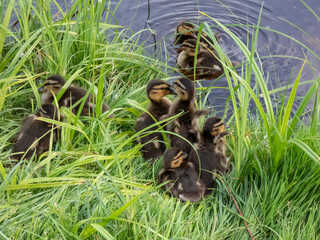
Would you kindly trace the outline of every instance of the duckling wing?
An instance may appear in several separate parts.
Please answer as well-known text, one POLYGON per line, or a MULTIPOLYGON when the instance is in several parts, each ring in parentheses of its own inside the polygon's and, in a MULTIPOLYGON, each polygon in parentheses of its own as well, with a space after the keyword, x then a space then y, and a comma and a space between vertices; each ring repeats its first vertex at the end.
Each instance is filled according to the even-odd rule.
POLYGON ((176 193, 177 197, 184 201, 196 202, 201 200, 204 195, 205 191, 205 187, 204 185, 199 178, 197 171, 193 168, 187 168, 184 174, 180 176, 176 184, 178 184, 178 190, 180 190, 176 193))
MULTIPOLYGON (((59 101, 59 105, 62 106, 69 107, 74 106, 73 111, 74 114, 78 114, 77 113, 81 105, 81 102, 87 93, 87 90, 84 89, 79 87, 71 86, 65 91, 65 92, 59 101)), ((89 94, 85 101, 85 103, 82 109, 81 114, 83 116, 88 116, 90 112, 92 114, 96 106, 95 107, 96 102, 96 97, 91 94, 89 94)))
POLYGON ((199 181, 197 171, 193 168, 188 167, 184 166, 185 167, 181 167, 174 169, 164 169, 160 171, 158 177, 158 182, 161 183, 169 182, 164 185, 164 187, 167 191, 175 197, 180 199, 184 201, 196 202, 201 200, 204 195, 205 191, 205 187, 201 181, 199 181))
POLYGON ((173 194, 174 188, 176 188, 176 182, 179 177, 177 174, 177 173, 176 169, 161 169, 158 175, 158 182, 159 184, 166 183, 164 186, 165 189, 169 191, 169 193, 173 194))
MULTIPOLYGON (((51 126, 44 122, 37 120, 32 116, 28 116, 23 122, 22 126, 17 136, 15 144, 13 150, 14 153, 20 152, 24 152, 28 151, 25 156, 29 159, 31 157, 35 149, 36 149, 38 155, 49 149, 50 139, 51 126)), ((15 158, 19 159, 25 154, 14 155, 15 158)), ((54 133, 53 141, 56 142, 56 133, 54 130, 53 135, 54 133)))
POLYGON ((189 156, 188 160, 192 162, 195 166, 200 175, 201 180, 207 188, 215 188, 216 186, 216 175, 213 173, 215 172, 217 168, 215 160, 215 156, 214 152, 213 147, 212 145, 201 145, 198 149, 197 147, 197 152, 193 149, 189 155, 189 156))
MULTIPOLYGON (((59 102, 60 104, 60 101, 62 106, 70 107, 71 103, 73 105, 75 104, 85 96, 87 92, 86 90, 79 87, 71 86, 64 92, 64 93, 60 99, 59 102)), ((88 99, 90 96, 89 94, 88 99)))
POLYGON ((176 147, 180 149, 184 152, 188 153, 191 151, 192 147, 193 146, 189 143, 193 144, 197 142, 198 136, 196 131, 194 131, 193 127, 191 124, 187 124, 181 123, 181 125, 175 127, 173 132, 174 132, 180 136, 170 134, 169 137, 171 144, 172 147, 176 147), (189 142, 185 141, 188 140, 189 142))
POLYGON ((197 59, 196 70, 197 74, 201 76, 203 78, 216 78, 223 74, 224 73, 223 68, 221 63, 212 53, 208 51, 204 51, 204 52, 199 54, 197 59))
MULTIPOLYGON (((152 159, 153 161, 161 157, 164 152, 166 147, 163 141, 163 138, 161 133, 156 131, 158 129, 157 125, 146 130, 146 132, 155 131, 151 133, 140 133, 144 135, 146 136, 144 136, 139 138, 139 142, 143 145, 140 151, 141 151, 144 159, 147 160, 152 159)), ((139 132, 148 127, 156 123, 155 122, 147 113, 144 113, 140 115, 140 116, 137 120, 137 122, 135 128, 136 131, 139 132)))

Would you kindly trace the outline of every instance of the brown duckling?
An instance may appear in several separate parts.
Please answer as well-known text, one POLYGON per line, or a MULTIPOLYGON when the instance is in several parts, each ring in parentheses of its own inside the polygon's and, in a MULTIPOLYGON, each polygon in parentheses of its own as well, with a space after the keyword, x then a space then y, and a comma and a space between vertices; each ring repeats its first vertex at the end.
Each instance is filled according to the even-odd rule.
MULTIPOLYGON (((153 118, 146 112, 143 113, 138 117, 135 129, 138 132, 154 124, 155 124, 154 118, 157 121, 161 121, 164 115, 168 114, 170 107, 172 103, 169 99, 165 97, 169 94, 175 94, 173 90, 168 83, 162 80, 155 79, 150 81, 147 86, 147 95, 151 102, 151 104, 147 107, 147 111, 153 116, 153 118)), ((142 145, 141 151, 144 159, 147 160, 152 159, 152 162, 161 157, 164 152, 166 148, 165 144, 163 142, 163 138, 161 132, 154 132, 152 133, 140 138, 139 140, 143 146, 142 145)), ((158 125, 148 129, 147 131, 154 131, 158 129, 158 125)))
POLYGON ((167 150, 164 156, 163 163, 163 167, 160 171, 158 175, 158 180, 159 184, 167 182, 164 186, 173 196, 182 200, 182 201, 186 201, 195 202, 200 201, 203 197, 206 189, 204 184, 199 179, 198 172, 192 162, 186 162, 187 154, 182 152, 179 148, 172 148, 167 150))
POLYGON ((196 150, 192 149, 188 160, 192 162, 200 173, 200 178, 205 185, 207 189, 207 194, 211 192, 210 188, 216 188, 216 177, 215 173, 225 174, 228 166, 226 155, 226 145, 225 141, 223 137, 229 133, 225 131, 225 125, 221 119, 216 117, 211 117, 206 120, 203 128, 202 139, 200 143, 194 145, 196 150))
POLYGON ((50 104, 46 104, 41 106, 37 113, 28 115, 22 122, 22 126, 18 134, 14 144, 13 153, 17 153, 12 157, 16 159, 21 159, 21 157, 30 158, 36 150, 36 155, 40 155, 45 152, 49 150, 50 138, 52 133, 52 141, 54 144, 57 140, 58 129, 55 125, 39 120, 38 121, 38 117, 42 117, 50 119, 57 120, 64 118, 62 114, 58 117, 58 112, 54 105, 50 104))
MULTIPOLYGON (((186 40, 191 39, 197 39, 199 32, 194 24, 190 23, 191 22, 181 21, 183 22, 179 23, 176 29, 176 36, 174 41, 174 45, 179 47, 176 48, 178 53, 182 51, 182 49, 178 46, 181 44, 186 40)), ((214 44, 213 42, 203 30, 200 37, 200 42, 207 48, 211 50, 215 49, 211 46, 214 44)), ((218 42, 221 38, 220 34, 216 32, 216 33, 213 34, 218 42)))
MULTIPOLYGON (((198 121, 200 116, 208 113, 208 110, 196 110, 194 103, 195 93, 195 87, 193 83, 190 79, 184 78, 180 78, 174 83, 174 87, 176 92, 178 96, 174 101, 170 109, 168 116, 173 116, 182 112, 184 113, 168 126, 168 130, 177 134, 188 140, 189 142, 194 143, 198 142, 199 138, 199 125, 198 121)), ((169 136, 171 143, 171 147, 177 147, 184 152, 188 153, 191 151, 192 147, 188 142, 176 135, 170 134, 169 136)))
MULTIPOLYGON (((184 41, 182 45, 182 52, 180 52, 177 58, 177 64, 181 73, 192 80, 199 79, 211 79, 216 78, 222 75, 224 71, 222 64, 217 58, 218 55, 216 51, 211 52, 205 49, 202 43, 198 43, 198 48, 196 65, 194 65, 194 60, 197 43, 197 39, 189 39, 184 41), (194 68, 196 68, 196 72, 194 76, 194 68)), ((240 64, 238 62, 232 62, 233 66, 240 64)))
MULTIPOLYGON (((74 114, 78 114, 77 113, 81 105, 81 101, 83 97, 87 94, 87 90, 77 86, 71 84, 66 90, 59 100, 58 102, 60 107, 62 106, 69 107, 76 105, 72 110, 74 114)), ((43 87, 39 88, 39 92, 42 92, 41 100, 42 104, 47 104, 53 102, 54 98, 52 94, 58 95, 59 92, 66 82, 62 76, 58 75, 54 75, 46 79, 43 87)), ((95 111, 96 97, 91 94, 89 94, 86 100, 81 112, 81 116, 89 116, 89 114, 93 115, 94 111, 95 111)), ((102 105, 102 113, 106 112, 110 109, 104 102, 102 105)), ((113 115, 109 116, 113 118, 113 115)))

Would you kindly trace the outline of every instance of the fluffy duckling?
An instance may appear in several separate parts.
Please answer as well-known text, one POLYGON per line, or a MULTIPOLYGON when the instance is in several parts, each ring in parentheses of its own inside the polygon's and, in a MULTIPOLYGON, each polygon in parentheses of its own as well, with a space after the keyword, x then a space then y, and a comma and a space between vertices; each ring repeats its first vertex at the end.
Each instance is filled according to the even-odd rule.
MULTIPOLYGON (((46 79, 43 87, 39 88, 39 92, 43 93, 42 94, 41 99, 42 104, 48 104, 53 102, 54 98, 52 94, 58 95, 59 92, 66 82, 62 76, 58 75, 54 75, 46 79)), ((60 107, 62 106, 69 107, 76 105, 73 109, 73 113, 76 115, 80 107, 81 103, 76 103, 80 100, 87 94, 87 90, 75 85, 70 85, 61 97, 58 102, 60 107)), ((96 97, 91 94, 90 93, 86 100, 81 112, 81 116, 87 116, 92 115, 95 109, 96 97)), ((110 109, 104 102, 102 105, 102 114, 110 109)), ((109 116, 113 118, 113 115, 109 116)))
POLYGON ((168 149, 164 155, 163 163, 163 167, 160 171, 158 175, 158 182, 161 184, 167 182, 164 186, 172 195, 184 201, 196 202, 201 200, 203 197, 206 189, 204 184, 199 179, 198 172, 192 163, 186 161, 187 155, 177 148, 168 149))
MULTIPOLYGON (((199 138, 199 125, 198 121, 200 116, 208 113, 208 110, 196 110, 194 103, 195 93, 195 87, 193 83, 190 79, 184 78, 179 78, 174 84, 174 88, 179 98, 175 99, 170 109, 168 116, 173 116, 183 112, 183 114, 176 119, 173 123, 169 124, 168 130, 177 134, 181 136, 186 139, 192 143, 198 142, 199 138)), ((177 147, 184 152, 189 153, 193 147, 183 139, 175 135, 171 134, 169 136, 171 143, 171 147, 177 147)))
POLYGON ((36 150, 36 155, 40 155, 44 152, 49 151, 50 139, 52 133, 53 144, 57 141, 57 134, 58 130, 55 126, 51 124, 37 119, 38 117, 42 117, 50 119, 58 120, 63 118, 63 115, 58 116, 58 112, 56 108, 51 104, 46 104, 41 106, 37 113, 28 115, 22 122, 22 126, 17 136, 13 150, 13 153, 17 153, 12 157, 16 159, 21 159, 21 157, 30 158, 36 150))
POLYGON ((220 61, 216 57, 218 52, 213 51, 214 55, 203 47, 202 43, 199 43, 198 46, 197 61, 195 66, 194 64, 194 60, 197 43, 197 39, 188 39, 182 43, 182 50, 179 54, 177 60, 177 64, 181 73, 182 73, 187 77, 193 80, 196 79, 204 79, 202 78, 210 79, 218 77, 224 73, 223 67, 220 61), (194 76, 194 68, 196 68, 196 76, 194 76))
MULTIPOLYGON (((196 65, 194 65, 194 60, 197 43, 197 39, 189 39, 184 41, 182 45, 182 52, 180 52, 177 58, 177 64, 181 73, 192 80, 199 79, 211 79, 216 78, 222 75, 224 71, 222 64, 217 58, 218 54, 214 49, 211 53, 209 50, 205 49, 202 43, 198 43, 198 48, 196 65), (194 76, 194 68, 196 68, 196 73, 194 76)), ((239 64, 239 62, 233 61, 231 65, 235 66, 239 64)))
MULTIPOLYGON (((174 41, 174 45, 178 47, 176 48, 178 53, 182 51, 182 49, 178 46, 181 44, 185 41, 189 39, 197 39, 199 32, 193 24, 185 21, 179 23, 176 29, 176 36, 174 41)), ((203 30, 200 37, 200 42, 207 48, 211 50, 215 49, 211 46, 214 44, 213 42, 203 30)), ((217 41, 219 41, 221 37, 219 33, 215 32, 214 35, 217 41)))
POLYGON ((223 137, 229 133, 225 131, 225 125, 221 119, 216 117, 212 117, 207 119, 205 123, 203 128, 202 139, 200 143, 194 145, 196 150, 193 149, 190 154, 188 160, 192 162, 200 173, 200 178, 205 185, 208 189, 206 193, 208 194, 211 192, 210 188, 216 188, 216 177, 213 173, 219 172, 220 173, 225 174, 228 166, 226 155, 226 145, 225 141, 223 137))
MULTIPOLYGON (((169 99, 165 97, 169 94, 175 94, 173 90, 168 83, 162 80, 155 79, 150 81, 147 86, 147 95, 151 102, 151 103, 147 108, 148 112, 153 116, 153 118, 146 112, 143 113, 138 117, 135 129, 138 132, 151 125, 155 124, 154 119, 161 121, 164 115, 168 114, 170 107, 172 103, 169 99)), ((146 160, 152 159, 152 162, 161 157, 164 152, 166 148, 165 144, 163 142, 163 138, 161 132, 154 132, 146 136, 140 138, 139 140, 143 146, 141 150, 143 157, 146 160)), ((155 126, 147 130, 150 131, 154 131, 159 128, 155 126)))

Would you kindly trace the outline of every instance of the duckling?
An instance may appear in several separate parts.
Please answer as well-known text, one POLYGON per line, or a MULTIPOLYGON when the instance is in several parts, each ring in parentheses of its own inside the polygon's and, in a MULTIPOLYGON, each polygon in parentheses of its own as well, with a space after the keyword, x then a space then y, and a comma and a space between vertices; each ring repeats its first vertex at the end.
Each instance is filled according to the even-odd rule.
POLYGON ((182 52, 179 53, 177 60, 177 64, 181 73, 192 80, 197 79, 204 79, 202 78, 210 79, 218 77, 224 73, 222 64, 216 57, 218 52, 213 51, 214 55, 203 47, 202 43, 199 43, 198 46, 197 61, 195 66, 194 64, 194 60, 197 43, 197 39, 188 39, 183 42, 182 47, 182 52), (194 69, 196 66, 196 76, 194 76, 194 69))
POLYGON ((187 154, 182 152, 179 148, 172 148, 167 150, 164 156, 163 163, 163 167, 160 171, 158 175, 158 180, 159 184, 166 183, 164 182, 171 181, 164 185, 164 188, 168 190, 173 196, 182 200, 183 201, 198 202, 203 198, 205 191, 205 186, 199 178, 198 172, 195 167, 191 162, 186 161, 187 157, 187 154))
POLYGON ((57 141, 58 129, 54 125, 37 119, 38 117, 42 117, 57 120, 65 118, 62 114, 58 117, 58 112, 54 105, 50 104, 46 104, 41 106, 37 113, 28 115, 22 122, 22 126, 18 134, 14 144, 13 153, 18 153, 13 156, 16 159, 20 159, 24 156, 26 158, 30 158, 36 150, 36 155, 40 155, 44 152, 49 151, 50 138, 52 133, 53 144, 57 141))
MULTIPOLYGON (((138 132, 149 126, 155 124, 154 119, 161 121, 163 116, 168 114, 170 107, 172 103, 169 99, 164 96, 171 94, 175 94, 173 90, 168 83, 162 80, 154 79, 149 82, 147 86, 147 95, 151 102, 151 104, 147 107, 147 111, 153 116, 153 118, 146 112, 143 113, 138 117, 135 129, 138 132)), ((154 132, 146 136, 140 138, 139 140, 143 146, 141 149, 142 154, 144 159, 147 160, 151 159, 153 163, 157 159, 161 157, 164 152, 166 148, 165 144, 163 142, 163 138, 161 132, 154 132)), ((155 131, 159 127, 155 126, 147 130, 150 131, 155 131)))
MULTIPOLYGON (((174 41, 174 45, 179 47, 176 48, 178 53, 182 51, 182 49, 178 46, 181 44, 186 40, 189 39, 197 39, 199 32, 193 24, 185 21, 181 21, 183 22, 179 23, 176 29, 176 36, 174 41)), ((213 42, 203 30, 200 37, 200 42, 207 48, 211 50, 215 49, 211 46, 214 44, 213 42)), ((217 41, 220 41, 221 37, 219 33, 215 31, 214 35, 217 41)))
MULTIPOLYGON (((200 116, 208 113, 208 110, 196 110, 194 103, 195 93, 195 87, 193 83, 190 79, 185 78, 181 78, 175 81, 174 86, 175 90, 178 95, 178 98, 174 100, 169 112, 168 116, 173 116, 183 112, 183 114, 177 118, 174 122, 168 125, 168 130, 177 134, 186 139, 192 143, 196 143, 199 139, 199 125, 198 121, 200 116)), ((171 143, 171 147, 177 147, 184 152, 188 153, 191 151, 192 147, 188 142, 176 135, 170 134, 169 136, 171 143)))
MULTIPOLYGON (((221 62, 217 59, 218 53, 214 50, 211 52, 205 49, 202 43, 198 43, 198 48, 196 65, 194 65, 194 60, 197 43, 197 39, 189 39, 184 41, 182 45, 182 52, 180 52, 177 58, 177 64, 179 68, 179 71, 187 77, 192 80, 199 79, 211 79, 216 78, 220 76, 224 73, 224 70, 221 62), (196 72, 194 76, 194 68, 196 68, 196 72)), ((233 61, 232 64, 233 66, 237 66, 240 62, 233 61)))
MULTIPOLYGON (((66 82, 62 76, 58 75, 53 75, 48 78, 45 82, 43 87, 39 88, 39 92, 42 92, 41 100, 42 104, 47 104, 53 102, 54 98, 52 94, 57 95, 63 86, 66 82)), ((87 90, 75 85, 70 85, 61 97, 58 102, 60 107, 61 106, 69 107, 73 105, 77 105, 73 109, 73 114, 77 114, 81 104, 80 103, 76 104, 79 100, 81 101, 83 97, 87 94, 87 90)), ((81 116, 87 116, 92 115, 95 109, 96 97, 91 94, 90 93, 86 100, 81 112, 81 116)), ((102 113, 106 112, 110 109, 104 102, 102 105, 102 113)), ((114 117, 111 114, 110 117, 114 117)))
POLYGON ((215 172, 225 174, 228 166, 226 155, 226 145, 225 141, 223 137, 229 133, 225 129, 225 125, 221 119, 216 117, 212 117, 207 119, 204 125, 202 135, 202 139, 200 143, 194 145, 196 150, 192 149, 188 160, 192 162, 200 173, 200 178, 205 185, 207 189, 206 194, 208 194, 212 191, 210 189, 216 187, 216 177, 215 172))

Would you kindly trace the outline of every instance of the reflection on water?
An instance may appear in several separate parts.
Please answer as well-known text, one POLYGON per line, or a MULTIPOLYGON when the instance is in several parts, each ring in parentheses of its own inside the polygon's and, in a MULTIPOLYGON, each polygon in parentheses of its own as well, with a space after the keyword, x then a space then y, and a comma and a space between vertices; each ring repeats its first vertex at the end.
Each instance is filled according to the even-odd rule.
MULTIPOLYGON (((260 29, 257 49, 269 89, 273 89, 287 84, 291 73, 293 80, 302 65, 305 55, 313 65, 316 76, 318 72, 319 60, 309 51, 296 42, 268 29, 276 30, 294 38, 304 44, 318 55, 320 55, 320 35, 319 31, 320 23, 316 18, 301 2, 294 0, 270 0, 266 1, 244 0, 237 1, 229 0, 214 1, 210 0, 151 0, 132 0, 128 1, 122 1, 115 14, 118 24, 129 27, 135 32, 148 28, 154 30, 157 43, 157 49, 161 51, 163 56, 169 56, 168 64, 175 67, 176 53, 172 47, 174 38, 173 34, 178 23, 185 20, 199 24, 205 20, 212 26, 213 30, 220 32, 222 38, 220 43, 231 60, 242 61, 244 57, 236 44, 226 33, 216 27, 211 19, 203 16, 202 11, 224 24, 230 24, 229 29, 247 45, 247 39, 251 40, 251 30, 243 26, 234 25, 256 25, 258 20, 262 3, 263 7, 260 26, 267 29, 260 29), (297 29, 302 28, 306 34, 297 29)), ((226 97, 226 90, 222 88, 227 86, 226 79, 222 78, 214 83, 214 87, 223 87, 212 90, 209 100, 210 104, 224 106, 226 97)), ((150 52, 154 51, 154 36, 148 31, 142 34, 142 39, 150 46, 150 52)), ((320 15, 320 1, 305 1, 316 13, 320 15)), ((306 67, 302 75, 302 81, 315 78, 312 71, 306 67)), ((304 96, 309 85, 304 85, 299 88, 297 96, 304 96)), ((212 80, 202 82, 203 86, 211 85, 212 80)), ((112 2, 112 9, 116 6, 118 2, 112 2)), ((299 105, 296 103, 294 109, 299 105)))

